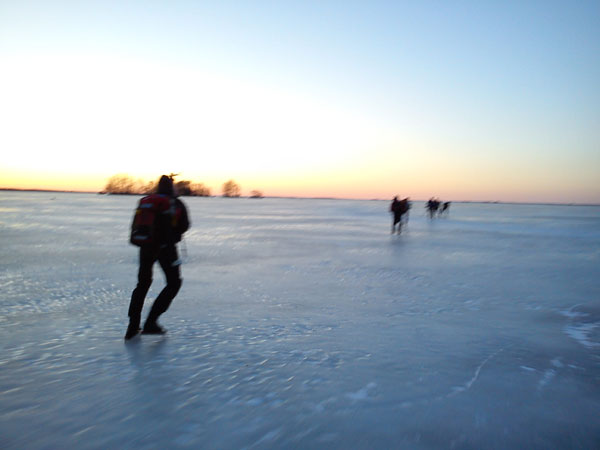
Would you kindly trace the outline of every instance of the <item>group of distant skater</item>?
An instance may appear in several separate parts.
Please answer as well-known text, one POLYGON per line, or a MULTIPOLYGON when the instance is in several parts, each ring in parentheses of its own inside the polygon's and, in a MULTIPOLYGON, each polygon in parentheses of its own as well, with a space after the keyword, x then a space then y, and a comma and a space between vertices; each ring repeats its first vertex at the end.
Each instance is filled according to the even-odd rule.
MULTIPOLYGON (((412 206, 408 197, 400 200, 395 196, 390 206, 390 211, 393 217, 391 233, 394 234, 400 234, 404 225, 408 222, 408 213, 412 206)), ((436 217, 440 217, 448 214, 451 202, 443 202, 436 198, 430 198, 425 205, 425 207, 430 219, 434 219, 436 217)))
POLYGON ((441 216, 445 214, 448 214, 451 202, 443 202, 436 198, 432 198, 428 200, 425 206, 428 212, 430 219, 432 219, 437 216, 441 216))

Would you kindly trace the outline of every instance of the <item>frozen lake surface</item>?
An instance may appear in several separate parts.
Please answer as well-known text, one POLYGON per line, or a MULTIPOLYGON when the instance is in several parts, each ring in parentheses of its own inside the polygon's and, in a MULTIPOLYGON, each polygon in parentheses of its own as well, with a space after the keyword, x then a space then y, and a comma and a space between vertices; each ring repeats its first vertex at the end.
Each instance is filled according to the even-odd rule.
MULTIPOLYGON (((128 245, 128 228, 138 197, 48 193, 0 192, 0 449, 211 448, 382 448, 598 448, 600 441, 600 207, 484 204, 453 204, 448 217, 429 221, 421 203, 415 202, 405 234, 391 237, 387 201, 186 198, 193 225, 185 240, 182 290, 160 322, 169 330, 167 336, 142 336, 124 344, 129 298, 136 282, 137 248, 128 245)), ((157 266, 150 300, 163 288, 164 280, 157 266)))

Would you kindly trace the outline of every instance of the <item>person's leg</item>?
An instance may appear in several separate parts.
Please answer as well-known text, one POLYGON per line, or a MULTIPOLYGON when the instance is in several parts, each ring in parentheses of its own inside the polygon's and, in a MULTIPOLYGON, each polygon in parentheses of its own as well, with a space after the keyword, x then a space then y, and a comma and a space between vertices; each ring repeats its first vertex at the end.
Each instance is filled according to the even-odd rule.
POLYGON ((173 246, 161 249, 158 259, 159 263, 165 275, 167 284, 156 299, 147 318, 144 328, 144 330, 149 330, 154 327, 159 316, 167 310, 180 289, 182 281, 180 275, 180 261, 178 257, 176 248, 173 246))
POLYGON ((401 215, 400 215, 396 213, 394 216, 394 223, 392 231, 393 234, 395 230, 396 232, 396 225, 398 229, 398 233, 400 233, 401 229, 401 215))
POLYGON ((140 324, 141 318, 141 314, 146 296, 152 282, 152 270, 155 259, 152 249, 140 248, 139 259, 138 282, 136 287, 132 293, 128 312, 129 320, 129 325, 126 338, 131 337, 136 334, 140 324))

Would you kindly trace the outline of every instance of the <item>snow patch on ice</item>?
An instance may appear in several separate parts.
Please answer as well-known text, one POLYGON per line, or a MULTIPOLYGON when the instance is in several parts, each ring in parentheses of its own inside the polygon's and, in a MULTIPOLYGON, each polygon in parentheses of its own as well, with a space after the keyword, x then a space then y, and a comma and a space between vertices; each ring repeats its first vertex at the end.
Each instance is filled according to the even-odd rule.
POLYGON ((553 369, 547 369, 538 383, 538 391, 542 389, 549 384, 554 377, 555 377, 556 371, 553 369))
POLYGON ((600 321, 594 321, 595 317, 591 317, 589 313, 574 309, 581 305, 575 305, 566 310, 559 311, 560 314, 569 319, 569 323, 564 328, 564 332, 570 337, 575 340, 585 348, 590 349, 600 347, 600 343, 594 340, 592 336, 596 328, 600 328, 600 321))
POLYGON ((560 368, 564 367, 564 365, 561 361, 560 358, 553 358, 555 359, 551 360, 551 364, 555 367, 560 368))
POLYGON ((315 411, 320 413, 324 412, 327 406, 334 403, 336 399, 335 397, 331 397, 327 399, 322 401, 315 406, 315 411))
POLYGON ((347 397, 355 401, 366 400, 369 398, 370 394, 371 391, 376 388, 377 384, 373 382, 370 382, 364 387, 355 392, 349 393, 348 392, 347 397))
POLYGON ((595 323, 584 323, 572 324, 565 326, 565 333, 583 346, 589 349, 593 348, 600 347, 600 343, 594 342, 590 339, 590 335, 596 328, 600 327, 600 321, 595 323))
POLYGON ((580 305, 574 305, 574 306, 568 309, 569 310, 564 310, 560 311, 560 314, 570 319, 575 319, 584 317, 588 316, 588 314, 578 311, 574 311, 574 308, 578 307, 580 305))

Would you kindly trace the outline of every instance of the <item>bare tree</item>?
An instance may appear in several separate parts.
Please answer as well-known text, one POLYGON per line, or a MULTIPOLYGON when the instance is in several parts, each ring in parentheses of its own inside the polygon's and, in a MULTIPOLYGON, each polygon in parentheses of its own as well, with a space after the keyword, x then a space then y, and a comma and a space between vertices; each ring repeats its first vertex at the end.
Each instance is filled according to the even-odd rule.
POLYGON ((264 196, 262 192, 258 190, 253 190, 252 192, 251 190, 250 198, 263 198, 264 196))
POLYGON ((241 190, 238 184, 233 180, 230 180, 223 184, 222 188, 223 196, 226 197, 240 197, 241 195, 241 190))
POLYGON ((191 185, 191 187, 192 195, 196 196, 209 197, 211 194, 211 190, 202 183, 195 183, 191 185))
POLYGON ((150 181, 142 185, 142 188, 141 193, 147 195, 156 192, 157 188, 157 183, 154 181, 150 181))
POLYGON ((210 189, 202 183, 193 183, 187 180, 183 180, 176 183, 177 192, 183 196, 210 196, 210 189))
POLYGON ((111 194, 131 194, 135 193, 136 189, 136 182, 131 178, 127 175, 122 174, 118 174, 113 176, 109 179, 105 188, 105 192, 111 194))
POLYGON ((191 182, 192 181, 183 180, 176 183, 175 182, 176 189, 178 194, 184 196, 188 196, 192 195, 191 182))

